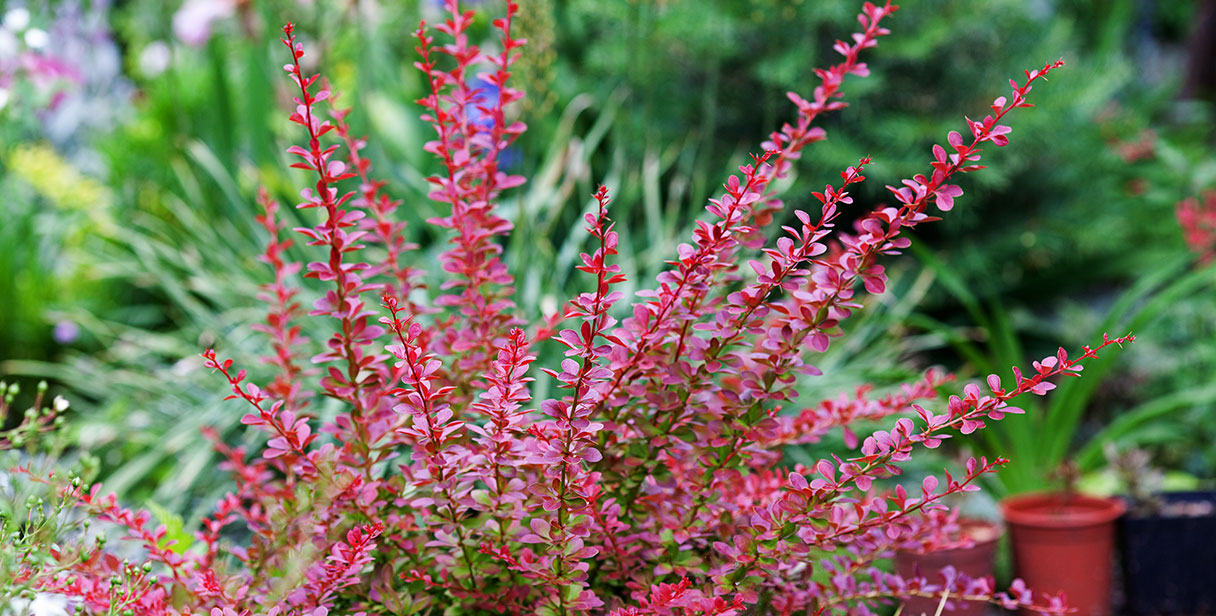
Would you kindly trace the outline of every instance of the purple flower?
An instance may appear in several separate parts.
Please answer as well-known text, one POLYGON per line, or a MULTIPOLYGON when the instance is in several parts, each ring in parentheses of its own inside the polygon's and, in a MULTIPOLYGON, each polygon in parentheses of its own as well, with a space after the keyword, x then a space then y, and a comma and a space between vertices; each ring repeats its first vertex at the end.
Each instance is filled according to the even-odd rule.
POLYGON ((66 345, 76 341, 80 332, 80 328, 75 322, 68 319, 62 319, 55 324, 52 331, 52 336, 54 340, 60 344, 66 345))
POLYGON ((494 126, 494 119, 492 114, 482 110, 491 110, 501 104, 501 91, 499 87, 481 78, 473 78, 470 83, 473 93, 467 115, 470 123, 489 130, 494 126))

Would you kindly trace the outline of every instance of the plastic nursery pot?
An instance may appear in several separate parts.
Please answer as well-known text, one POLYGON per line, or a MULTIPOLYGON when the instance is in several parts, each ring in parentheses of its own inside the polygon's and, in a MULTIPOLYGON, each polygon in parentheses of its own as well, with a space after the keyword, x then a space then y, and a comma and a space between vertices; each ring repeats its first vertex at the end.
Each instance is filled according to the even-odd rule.
POLYGON ((1016 573, 1035 592, 1065 593, 1068 605, 1077 610, 1077 616, 1108 616, 1111 612, 1111 577, 1114 553, 1114 521, 1124 513, 1127 506, 1120 500, 1097 498, 1078 494, 1036 493, 1007 498, 1001 502, 1002 512, 1008 525, 1016 573))
POLYGON ((1124 591, 1126 612, 1143 616, 1184 614, 1191 616, 1216 614, 1216 492, 1180 492, 1161 494, 1163 506, 1151 515, 1139 515, 1129 512, 1119 520, 1118 533, 1123 556, 1124 591))
MULTIPOLYGON (((948 565, 971 578, 986 577, 993 575, 993 558, 1002 532, 999 525, 981 520, 965 520, 960 522, 961 532, 974 541, 970 547, 941 550, 923 553, 906 551, 897 552, 894 558, 895 571, 902 577, 923 576, 932 582, 939 576, 938 572, 948 565)), ((901 615, 908 616, 934 615, 940 601, 926 598, 912 598, 905 601, 901 615)), ((981 602, 951 600, 946 613, 961 616, 981 616, 988 611, 987 603, 981 602)))

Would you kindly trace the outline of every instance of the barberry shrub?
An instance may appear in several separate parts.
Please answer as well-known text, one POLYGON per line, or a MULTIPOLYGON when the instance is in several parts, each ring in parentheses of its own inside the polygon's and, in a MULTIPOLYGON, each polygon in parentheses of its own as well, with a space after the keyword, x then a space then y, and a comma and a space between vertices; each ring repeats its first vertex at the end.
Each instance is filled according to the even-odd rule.
POLYGON ((949 570, 907 580, 891 574, 882 562, 894 549, 942 547, 954 521, 942 499, 977 489, 976 480, 1006 464, 1004 459, 971 459, 960 472, 884 490, 913 455, 1020 411, 1009 402, 1022 394, 1045 395, 1057 377, 1079 376, 1083 361, 1132 337, 1108 338, 1072 357, 1062 349, 1005 384, 996 374, 941 401, 952 377, 935 371, 882 397, 865 387, 790 414, 777 413, 795 397, 799 377, 819 374, 810 357, 827 350, 865 295, 886 292, 882 259, 910 245, 901 233, 954 208, 960 176, 979 170, 982 146, 1008 144, 1007 114, 1031 106, 1026 96, 1060 61, 1027 72, 984 113, 934 147, 928 171, 889 188, 894 202, 859 216, 851 232, 836 227, 871 159, 864 156, 813 197, 818 207, 785 215, 779 185, 806 147, 826 136, 813 122, 823 113, 841 110, 845 77, 869 74, 860 56, 883 36, 894 5, 863 5, 859 32, 834 46, 844 59, 823 71, 809 98, 790 93, 798 118, 778 129, 732 177, 650 289, 625 302, 609 188, 600 187, 585 218, 589 250, 580 257, 588 288, 556 315, 521 315, 513 303, 512 267, 500 248, 513 227, 497 207, 503 194, 526 181, 503 168, 503 153, 525 129, 511 109, 524 95, 509 80, 524 43, 512 35, 515 3, 494 23, 495 51, 489 53, 470 42, 472 15, 448 0, 444 22, 416 30, 418 66, 431 86, 419 103, 436 136, 424 148, 441 162, 429 195, 447 215, 428 221, 447 232, 442 281, 423 281, 395 211, 402 205, 387 194, 325 81, 301 70, 305 49, 288 23, 283 36, 301 143, 287 150, 310 179, 298 207, 318 211, 319 225, 295 230, 317 254, 307 265, 290 262, 278 204, 262 193, 260 221, 272 238, 262 257, 274 273, 262 296, 269 308, 263 325, 276 377, 263 387, 212 349, 202 355, 247 411, 241 422, 265 433, 265 445, 251 451, 211 438, 235 484, 204 520, 187 550, 147 513, 124 508, 98 486, 61 485, 61 495, 141 545, 146 565, 120 561, 104 550, 54 550, 63 557, 25 563, 16 575, 38 592, 68 595, 87 613, 269 615, 494 613, 560 615, 869 613, 874 603, 911 596, 984 600, 1008 607, 1063 613, 1065 601, 1015 585, 1006 591, 949 570), (840 427, 849 450, 807 466, 783 466, 782 447, 816 440, 840 427), (329 321, 333 334, 317 349, 299 333, 305 316, 329 321), (295 276, 299 271, 328 287, 305 314, 295 276), (542 345, 560 345, 566 357, 544 369, 532 366, 542 345), (318 394, 336 400, 342 411, 322 421, 309 399, 318 394), (534 400, 532 382, 550 378, 560 395, 534 400), (849 427, 863 420, 890 424, 860 439, 849 427))

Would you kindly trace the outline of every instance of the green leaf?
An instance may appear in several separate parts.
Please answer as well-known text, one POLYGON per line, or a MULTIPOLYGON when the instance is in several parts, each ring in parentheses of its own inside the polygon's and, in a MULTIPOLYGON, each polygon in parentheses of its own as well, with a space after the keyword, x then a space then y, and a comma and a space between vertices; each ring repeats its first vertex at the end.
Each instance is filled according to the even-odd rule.
POLYGON ((174 542, 169 549, 176 554, 185 554, 194 542, 193 536, 184 530, 184 522, 182 517, 169 511, 159 504, 153 502, 147 504, 147 508, 156 518, 158 522, 166 527, 166 533, 159 546, 163 547, 168 542, 174 542))

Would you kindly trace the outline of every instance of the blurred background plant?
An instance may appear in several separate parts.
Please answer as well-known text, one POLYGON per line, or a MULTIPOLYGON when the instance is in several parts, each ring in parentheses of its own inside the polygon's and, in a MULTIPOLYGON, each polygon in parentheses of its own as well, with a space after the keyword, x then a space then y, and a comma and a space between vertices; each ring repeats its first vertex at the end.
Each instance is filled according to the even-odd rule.
POLYGON ((0 424, 12 424, 12 428, 0 429, 0 535, 4 540, 0 547, 0 614, 57 613, 66 610, 66 598, 42 596, 34 592, 27 578, 29 567, 52 566, 64 555, 70 561, 80 553, 62 553, 58 542, 81 537, 89 525, 68 499, 62 497, 60 489, 74 482, 77 487, 96 473, 96 461, 86 455, 64 454, 70 443, 61 430, 64 412, 69 408, 68 400, 58 396, 50 399, 48 383, 40 382, 31 393, 32 404, 27 410, 14 405, 21 388, 17 383, 0 381, 0 424))
MULTIPOLYGON (((239 415, 220 403, 222 387, 201 368, 197 351, 218 344, 223 355, 252 358, 265 354, 265 338, 250 328, 264 311, 254 297, 270 270, 256 259, 267 237, 254 220, 259 185, 290 205, 286 123, 277 110, 289 99, 278 78, 277 27, 290 17, 347 100, 355 133, 371 136, 366 154, 403 207, 417 268, 434 268, 442 246, 426 219, 439 214, 423 192, 431 167, 415 100, 422 92, 409 35, 419 16, 438 16, 435 2, 349 0, 9 1, 0 34, 0 183, 5 191, 0 240, 0 371, 30 383, 43 377, 76 400, 70 431, 75 445, 98 454, 105 484, 133 504, 152 501, 189 519, 223 487, 199 432, 206 425, 235 435, 239 415)), ((1089 472, 1102 467, 1102 442, 1146 448, 1165 466, 1211 479, 1216 471, 1216 410, 1211 374, 1216 373, 1216 298, 1209 270, 1194 269, 1173 212, 1176 203, 1216 184, 1211 101, 1181 99, 1191 31, 1207 3, 1098 0, 1059 2, 927 0, 897 13, 883 47, 867 59, 873 76, 844 85, 852 107, 825 120, 829 139, 805 150, 789 199, 801 203, 851 159, 883 151, 856 197, 865 206, 887 199, 882 186, 923 168, 931 142, 957 126, 957 115, 977 109, 1019 68, 1062 55, 1069 64, 1038 112, 1018 123, 1019 149, 995 153, 1000 164, 968 180, 964 210, 926 232, 918 255, 893 263, 892 292, 824 360, 825 377, 809 382, 801 399, 813 403, 870 381, 882 386, 910 380, 932 363, 973 376, 1092 341, 1094 330, 1135 328, 1139 343, 1045 409, 1047 425, 1012 425, 986 445, 989 453, 1012 456, 1010 492, 1042 485, 1051 464, 1072 456, 1089 472)), ((516 227, 505 253, 519 284, 521 314, 552 313, 581 281, 569 275, 582 247, 581 218, 597 182, 611 188, 629 286, 650 281, 723 177, 794 111, 784 92, 807 88, 858 3, 785 0, 539 0, 524 4, 519 24, 531 47, 517 75, 530 98, 518 111, 531 129, 512 151, 509 163, 534 180, 503 205, 516 227)), ((310 224, 312 214, 284 208, 290 225, 310 224)), ((489 32, 482 14, 474 33, 489 32)))
POLYGON ((55 345, 74 342, 80 331, 72 321, 56 319, 55 307, 77 305, 86 310, 102 311, 113 307, 90 254, 91 237, 111 237, 115 232, 113 192, 99 177, 106 165, 91 143, 132 114, 132 90, 121 70, 119 47, 108 36, 108 14, 101 4, 87 8, 78 4, 64 3, 39 11, 20 5, 10 6, 0 22, 0 144, 0 188, 5 195, 0 247, 0 315, 5 325, 0 331, 0 357, 50 358, 55 345))

